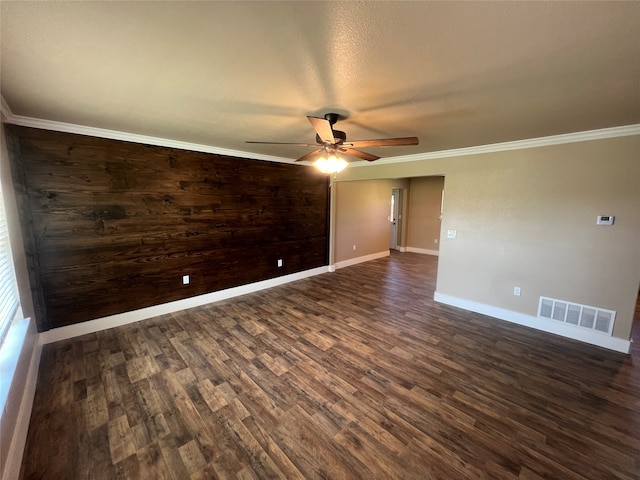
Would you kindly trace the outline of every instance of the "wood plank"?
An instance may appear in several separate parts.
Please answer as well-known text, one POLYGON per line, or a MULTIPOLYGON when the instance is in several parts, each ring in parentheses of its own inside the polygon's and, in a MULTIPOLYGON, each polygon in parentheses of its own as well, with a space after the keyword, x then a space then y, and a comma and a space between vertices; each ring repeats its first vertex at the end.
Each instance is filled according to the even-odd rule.
POLYGON ((16 126, 7 126, 7 141, 19 207, 28 266, 40 331, 199 295, 326 265, 328 257, 328 177, 316 175, 312 167, 231 157, 16 126), (192 275, 188 286, 180 283, 183 274, 192 275), (282 267, 276 266, 279 258, 285 259, 282 267))

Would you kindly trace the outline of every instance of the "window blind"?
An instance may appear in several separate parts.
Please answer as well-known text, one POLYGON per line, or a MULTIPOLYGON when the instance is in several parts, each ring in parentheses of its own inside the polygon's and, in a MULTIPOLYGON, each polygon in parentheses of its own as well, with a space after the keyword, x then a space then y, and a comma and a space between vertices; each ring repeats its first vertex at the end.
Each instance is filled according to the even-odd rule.
POLYGON ((4 339, 5 335, 18 307, 18 298, 16 281, 12 258, 3 197, 0 186, 0 287, 0 345, 4 339))

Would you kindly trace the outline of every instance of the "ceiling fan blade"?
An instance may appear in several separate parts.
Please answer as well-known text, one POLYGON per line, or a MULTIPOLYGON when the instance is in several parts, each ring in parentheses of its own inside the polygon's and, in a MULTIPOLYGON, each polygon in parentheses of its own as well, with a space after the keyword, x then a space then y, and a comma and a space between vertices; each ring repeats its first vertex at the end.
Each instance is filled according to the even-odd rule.
POLYGON ((322 153, 325 150, 321 149, 317 149, 297 159, 296 162, 298 162, 310 160, 322 153))
POLYGON ((316 144, 300 143, 280 142, 258 141, 245 141, 245 143, 256 144, 263 144, 284 145, 301 146, 310 147, 314 147, 318 145, 316 144))
POLYGON ((345 142, 344 145, 358 148, 390 146, 418 145, 420 140, 416 137, 402 137, 400 138, 394 138, 380 139, 366 140, 350 142, 345 142))
POLYGON ((311 124, 322 141, 332 144, 336 142, 333 132, 331 124, 328 120, 322 118, 307 116, 307 118, 311 124))
POLYGON ((374 161, 380 158, 380 157, 358 150, 351 148, 340 148, 339 150, 344 153, 364 160, 370 161, 374 161))

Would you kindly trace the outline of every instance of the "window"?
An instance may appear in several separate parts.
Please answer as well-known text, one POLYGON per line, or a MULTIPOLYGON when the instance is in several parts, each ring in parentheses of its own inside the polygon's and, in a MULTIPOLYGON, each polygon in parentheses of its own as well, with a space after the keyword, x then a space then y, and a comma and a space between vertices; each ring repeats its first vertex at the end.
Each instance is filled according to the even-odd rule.
POLYGON ((18 298, 16 281, 12 258, 4 204, 1 188, 0 189, 0 291, 0 345, 4 339, 5 335, 18 307, 18 298))

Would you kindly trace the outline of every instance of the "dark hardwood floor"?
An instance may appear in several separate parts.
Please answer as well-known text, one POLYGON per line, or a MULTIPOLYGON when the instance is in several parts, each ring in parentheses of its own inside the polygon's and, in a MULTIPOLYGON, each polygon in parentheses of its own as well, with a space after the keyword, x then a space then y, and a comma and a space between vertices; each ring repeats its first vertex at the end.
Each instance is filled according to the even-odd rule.
POLYGON ((23 479, 256 479, 273 478, 296 479, 640 479, 640 347, 635 343, 630 357, 432 302, 438 258, 403 253, 249 295, 45 346, 22 472, 23 479))

